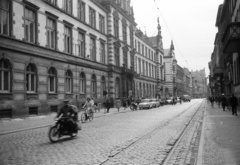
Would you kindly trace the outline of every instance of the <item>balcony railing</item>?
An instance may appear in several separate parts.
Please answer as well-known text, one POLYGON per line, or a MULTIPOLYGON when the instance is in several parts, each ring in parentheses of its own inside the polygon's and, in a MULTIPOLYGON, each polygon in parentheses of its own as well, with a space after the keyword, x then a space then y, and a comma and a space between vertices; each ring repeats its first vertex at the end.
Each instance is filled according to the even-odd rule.
POLYGON ((226 30, 223 36, 222 40, 224 47, 223 51, 225 52, 223 53, 228 53, 239 52, 240 50, 240 22, 233 22, 228 25, 226 30))

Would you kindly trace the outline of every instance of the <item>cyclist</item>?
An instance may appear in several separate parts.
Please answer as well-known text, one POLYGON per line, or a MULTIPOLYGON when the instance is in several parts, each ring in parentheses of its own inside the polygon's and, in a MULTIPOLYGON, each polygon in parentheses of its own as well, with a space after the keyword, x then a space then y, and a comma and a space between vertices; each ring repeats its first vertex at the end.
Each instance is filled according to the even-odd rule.
POLYGON ((87 98, 87 99, 84 105, 83 104, 83 108, 86 108, 85 111, 87 115, 88 118, 89 116, 89 115, 92 110, 92 106, 93 106, 90 98, 87 98))

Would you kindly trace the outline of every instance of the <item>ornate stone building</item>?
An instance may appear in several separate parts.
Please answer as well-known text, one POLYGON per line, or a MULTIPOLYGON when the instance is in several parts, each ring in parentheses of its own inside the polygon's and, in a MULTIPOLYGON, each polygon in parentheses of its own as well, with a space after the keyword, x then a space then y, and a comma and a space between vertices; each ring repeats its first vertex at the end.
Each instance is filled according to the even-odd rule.
POLYGON ((163 53, 160 26, 158 35, 154 37, 157 44, 150 44, 141 38, 136 28, 136 23, 134 17, 133 9, 130 5, 130 0, 22 0, 1 0, 0 5, 0 96, 0 118, 24 116, 45 114, 57 111, 64 99, 71 99, 76 106, 80 107, 84 103, 87 97, 91 97, 97 102, 103 102, 106 97, 110 97, 113 103, 116 98, 141 96, 140 93, 143 89, 143 83, 146 91, 151 91, 144 97, 155 97, 163 92, 163 53), (144 59, 145 71, 148 67, 148 72, 143 75, 137 72, 137 62, 138 58, 144 59), (144 53, 137 52, 137 46, 136 42, 141 42, 144 48, 144 53))

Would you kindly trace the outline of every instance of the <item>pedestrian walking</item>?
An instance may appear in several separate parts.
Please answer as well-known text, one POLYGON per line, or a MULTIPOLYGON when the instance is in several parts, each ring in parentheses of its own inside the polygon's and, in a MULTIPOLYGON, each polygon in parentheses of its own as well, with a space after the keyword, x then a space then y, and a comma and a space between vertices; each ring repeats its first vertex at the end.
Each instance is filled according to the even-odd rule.
POLYGON ((223 110, 224 111, 225 111, 226 103, 227 105, 227 100, 224 94, 222 94, 221 99, 220 98, 223 110))
POLYGON ((214 101, 215 101, 213 96, 209 98, 209 99, 211 103, 212 108, 214 108, 214 101))
POLYGON ((237 113, 237 106, 238 104, 237 99, 234 95, 233 93, 231 99, 230 97, 230 102, 232 109, 232 115, 236 114, 234 115, 238 116, 237 113))
POLYGON ((109 110, 111 105, 110 98, 107 98, 106 103, 105 101, 105 106, 107 110, 106 114, 107 113, 109 113, 109 110))

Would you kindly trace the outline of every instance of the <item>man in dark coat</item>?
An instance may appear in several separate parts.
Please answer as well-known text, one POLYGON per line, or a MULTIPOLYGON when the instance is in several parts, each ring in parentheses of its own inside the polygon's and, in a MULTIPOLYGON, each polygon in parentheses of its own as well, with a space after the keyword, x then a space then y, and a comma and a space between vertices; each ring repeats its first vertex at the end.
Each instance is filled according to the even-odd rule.
POLYGON ((225 110, 225 108, 227 103, 227 99, 223 93, 220 100, 221 100, 221 102, 223 110, 224 112, 225 110))
POLYGON ((236 114, 234 115, 238 116, 237 113, 237 106, 238 104, 237 99, 234 95, 233 93, 231 99, 230 97, 230 102, 232 109, 232 115, 236 114))
POLYGON ((107 98, 106 103, 105 101, 105 106, 107 110, 107 113, 109 113, 109 110, 111 105, 110 98, 107 98))

